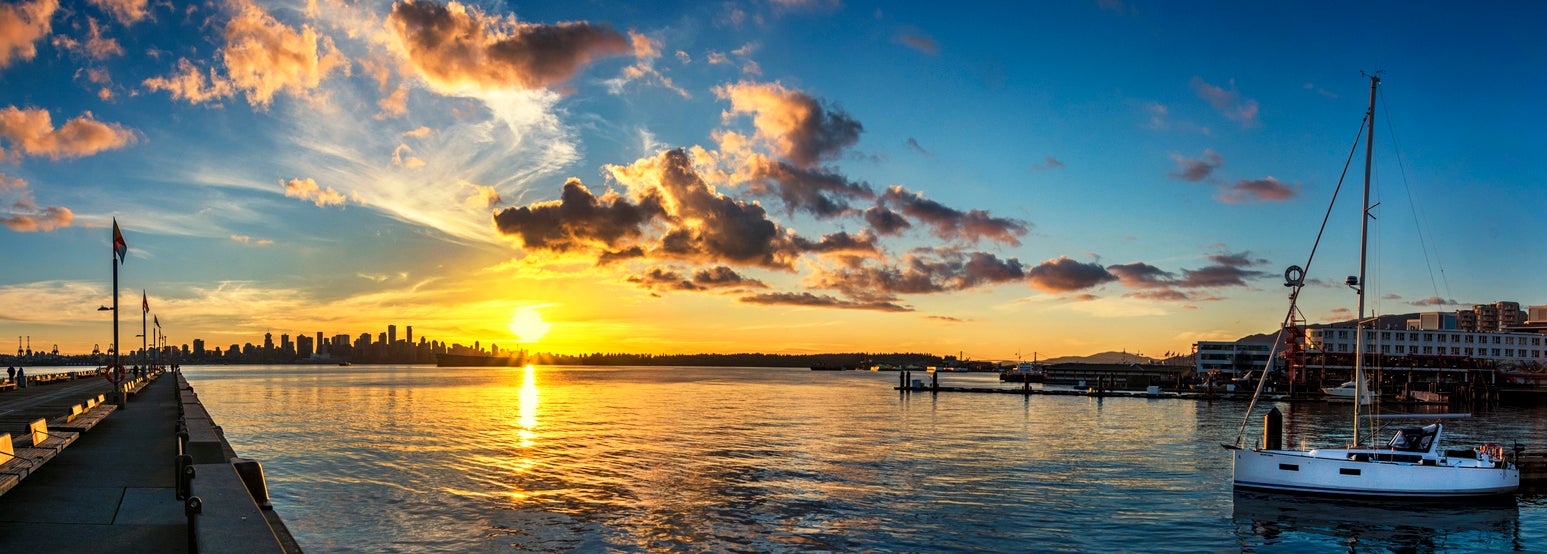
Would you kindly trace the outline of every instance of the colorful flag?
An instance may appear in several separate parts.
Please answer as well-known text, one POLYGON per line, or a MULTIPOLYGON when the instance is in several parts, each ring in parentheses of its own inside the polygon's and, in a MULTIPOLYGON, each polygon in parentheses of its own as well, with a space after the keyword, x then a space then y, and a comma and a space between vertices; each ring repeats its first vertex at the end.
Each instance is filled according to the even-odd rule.
POLYGON ((149 308, 148 305, 148 297, 142 289, 142 313, 148 313, 149 308))
POLYGON ((114 217, 113 222, 113 244, 114 252, 122 265, 126 257, 127 249, 126 242, 114 217))

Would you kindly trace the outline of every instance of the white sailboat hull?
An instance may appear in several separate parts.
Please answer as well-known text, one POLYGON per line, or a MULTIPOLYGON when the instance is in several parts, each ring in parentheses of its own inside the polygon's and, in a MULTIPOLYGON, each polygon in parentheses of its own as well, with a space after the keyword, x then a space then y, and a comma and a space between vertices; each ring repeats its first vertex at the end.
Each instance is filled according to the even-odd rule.
POLYGON ((1471 459, 1426 459, 1422 462, 1362 461, 1352 459, 1356 456, 1391 452, 1371 449, 1344 449, 1303 451, 1283 450, 1243 450, 1234 450, 1233 475, 1235 488, 1334 495, 1430 498, 1475 497, 1514 493, 1519 488, 1519 470, 1511 464, 1471 459))

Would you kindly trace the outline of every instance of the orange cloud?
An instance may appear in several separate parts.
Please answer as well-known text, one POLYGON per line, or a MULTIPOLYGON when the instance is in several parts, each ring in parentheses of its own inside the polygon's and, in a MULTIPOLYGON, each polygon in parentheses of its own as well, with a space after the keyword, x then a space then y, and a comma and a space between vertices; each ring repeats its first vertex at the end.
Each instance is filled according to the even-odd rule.
POLYGON ((568 80, 583 66, 596 58, 626 54, 635 46, 628 38, 607 26, 580 22, 570 22, 551 25, 517 23, 513 18, 492 17, 453 1, 443 5, 425 1, 404 0, 394 5, 387 24, 410 64, 432 86, 443 91, 520 89, 526 90, 550 87, 568 80))
POLYGON ((741 83, 716 87, 715 94, 731 102, 731 109, 723 114, 727 119, 737 114, 752 114, 757 138, 768 144, 781 156, 802 167, 811 167, 823 161, 836 158, 842 150, 856 143, 863 128, 860 123, 841 110, 825 108, 814 98, 800 91, 786 89, 778 83, 741 83))
POLYGON ((244 92, 250 104, 265 110, 282 91, 305 98, 335 69, 342 68, 347 74, 348 62, 329 37, 320 35, 309 26, 304 26, 298 31, 279 22, 261 8, 245 0, 239 0, 234 4, 238 11, 225 27, 226 44, 221 50, 226 72, 224 77, 211 68, 208 76, 186 59, 179 59, 177 71, 170 76, 147 79, 142 83, 150 90, 166 90, 175 97, 195 103, 209 102, 229 96, 239 91, 244 92))
MULTIPOLYGON (((298 198, 311 201, 320 208, 332 205, 344 206, 346 202, 350 198, 330 187, 325 188, 318 185, 313 178, 301 178, 288 181, 282 183, 285 189, 285 196, 298 198)), ((352 198, 357 202, 361 202, 357 196, 352 198)))
POLYGON ((133 24, 148 16, 148 0, 90 0, 90 2, 109 14, 126 26, 133 24))
MULTIPOLYGON (((136 137, 132 131, 116 124, 102 123, 93 119, 91 112, 86 112, 57 129, 53 126, 49 112, 44 109, 19 109, 14 106, 0 109, 0 143, 7 143, 11 151, 10 159, 19 159, 25 156, 46 156, 54 160, 63 158, 88 156, 101 151, 119 148, 134 142, 136 137)), ((5 158, 5 151, 0 148, 0 160, 5 158)))
POLYGON ((412 150, 407 144, 401 144, 393 151, 393 165, 409 169, 415 169, 427 165, 422 159, 412 156, 412 150))
POLYGON ((244 3, 239 14, 228 23, 226 29, 226 45, 223 51, 226 68, 233 86, 246 92, 249 102, 267 108, 275 94, 283 91, 303 97, 335 68, 346 67, 347 61, 334 45, 331 37, 321 36, 308 26, 303 26, 299 32, 279 22, 262 9, 250 3, 244 3))
POLYGON ((473 193, 464 199, 464 204, 471 208, 478 209, 487 209, 502 203, 502 199, 498 192, 491 187, 463 181, 464 184, 474 189, 473 193))
POLYGON ((9 206, 10 213, 0 212, 0 224, 16 232, 27 232, 50 231, 71 225, 74 218, 73 212, 67 208, 59 207, 38 207, 24 180, 0 174, 0 205, 9 206))
POLYGON ((142 84, 152 91, 161 90, 169 92, 176 99, 181 99, 196 104, 218 100, 232 94, 231 82, 217 76, 212 68, 207 76, 186 59, 179 59, 177 72, 167 77, 157 77, 146 79, 142 84))
POLYGON ((33 2, 0 5, 0 69, 7 66, 14 60, 31 60, 36 54, 36 42, 51 33, 51 19, 58 7, 58 0, 38 0, 33 2))

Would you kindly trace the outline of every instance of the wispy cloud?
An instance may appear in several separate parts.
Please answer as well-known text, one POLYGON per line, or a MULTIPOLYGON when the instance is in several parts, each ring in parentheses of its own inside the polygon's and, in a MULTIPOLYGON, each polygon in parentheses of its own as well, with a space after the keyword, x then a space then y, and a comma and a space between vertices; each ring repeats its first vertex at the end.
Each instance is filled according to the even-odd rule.
POLYGON ((1193 88, 1198 95, 1228 119, 1238 122, 1244 127, 1254 127, 1258 125, 1257 119, 1259 108, 1256 100, 1242 97, 1235 89, 1234 79, 1229 82, 1229 90, 1210 84, 1196 75, 1191 82, 1193 88))

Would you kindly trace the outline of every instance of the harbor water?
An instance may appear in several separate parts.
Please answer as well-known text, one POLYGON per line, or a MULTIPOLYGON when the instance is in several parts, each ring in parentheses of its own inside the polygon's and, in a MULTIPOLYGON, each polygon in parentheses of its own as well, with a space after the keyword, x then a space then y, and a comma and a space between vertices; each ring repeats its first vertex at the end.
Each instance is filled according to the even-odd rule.
MULTIPOLYGON (((895 551, 1396 552, 1547 551, 1547 498, 1533 491, 1495 505, 1387 505, 1232 493, 1229 455, 1219 444, 1234 442, 1245 402, 1022 395, 898 393, 896 373, 744 368, 303 366, 185 366, 184 373, 239 454, 263 462, 272 501, 306 552, 616 551, 639 552, 895 551)), ((1547 411, 1504 407, 1474 418, 1447 421, 1447 445, 1463 449, 1485 439, 1519 440, 1541 451, 1547 411)), ((1347 441, 1351 416, 1346 406, 1284 404, 1288 443, 1323 435, 1347 441)), ((993 374, 946 374, 941 384, 996 386, 993 374)))

